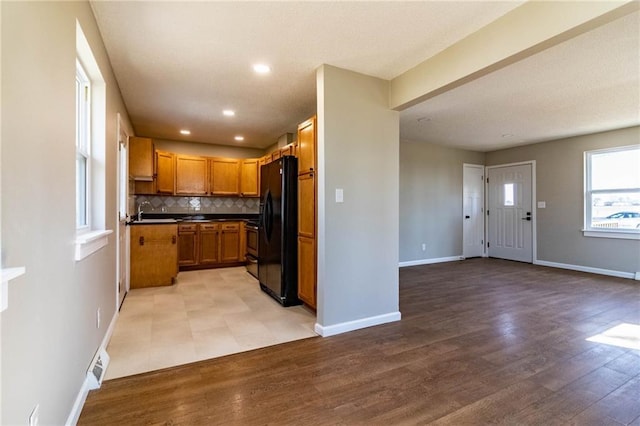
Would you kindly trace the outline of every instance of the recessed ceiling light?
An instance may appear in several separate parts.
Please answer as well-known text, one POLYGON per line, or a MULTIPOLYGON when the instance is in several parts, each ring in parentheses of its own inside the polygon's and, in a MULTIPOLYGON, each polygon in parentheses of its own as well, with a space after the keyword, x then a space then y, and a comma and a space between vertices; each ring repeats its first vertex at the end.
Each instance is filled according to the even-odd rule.
POLYGON ((228 117, 235 116, 235 112, 232 110, 226 109, 228 110, 223 110, 223 115, 228 117))
POLYGON ((259 74, 266 74, 270 72, 272 70, 271 69, 268 65, 264 64, 254 64, 253 67, 254 71, 259 74))
POLYGON ((180 133, 183 135, 189 135, 192 133, 188 130, 184 129, 179 131, 181 132, 180 133))
POLYGON ((236 136, 233 138, 237 141, 243 141, 244 139, 244 137, 242 136, 236 136))

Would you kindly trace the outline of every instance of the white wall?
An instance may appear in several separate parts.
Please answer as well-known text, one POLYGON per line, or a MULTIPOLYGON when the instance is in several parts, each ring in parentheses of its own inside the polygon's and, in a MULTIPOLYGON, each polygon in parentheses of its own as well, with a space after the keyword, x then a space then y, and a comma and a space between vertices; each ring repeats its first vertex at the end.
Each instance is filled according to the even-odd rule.
POLYGON ((546 142, 486 153, 487 166, 532 160, 536 160, 537 180, 536 184, 537 200, 546 202, 546 209, 537 209, 537 260, 628 273, 640 272, 640 241, 603 238, 586 237, 581 233, 584 223, 584 151, 630 145, 640 143, 640 126, 624 129, 546 142))
POLYGON ((484 164, 485 153, 445 147, 423 142, 404 141, 400 142, 400 247, 399 258, 401 262, 462 256, 463 220, 463 163, 484 164), (426 244, 426 251, 422 250, 422 243, 426 244))
POLYGON ((318 103, 318 323, 321 329, 330 334, 348 329, 399 319, 398 284, 399 122, 398 113, 388 108, 389 82, 331 66, 324 65, 317 72, 318 103), (344 203, 335 203, 335 188, 344 189, 344 203))
POLYGON ((116 229, 116 162, 117 156, 116 113, 121 114, 130 133, 130 123, 88 2, 1 2, 2 14, 2 155, 1 164, 2 218, 2 246, 7 265, 26 266, 27 274, 9 283, 9 308, 2 313, 2 410, 0 424, 27 424, 29 415, 36 404, 40 405, 40 425, 64 424, 83 382, 87 368, 102 340, 115 311, 116 256, 115 235, 109 236, 109 245, 80 262, 74 262, 75 212, 75 97, 76 19, 80 22, 106 83, 106 125, 105 182, 106 206, 103 213, 107 229, 116 229), (96 311, 99 307, 102 312, 102 326, 96 329, 96 311))

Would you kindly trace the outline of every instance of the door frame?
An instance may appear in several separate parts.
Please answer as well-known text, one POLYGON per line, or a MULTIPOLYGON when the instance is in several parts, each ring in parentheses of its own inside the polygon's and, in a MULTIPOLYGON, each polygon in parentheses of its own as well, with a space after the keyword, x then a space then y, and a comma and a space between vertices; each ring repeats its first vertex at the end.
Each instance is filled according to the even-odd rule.
MULTIPOLYGON (((123 175, 121 160, 121 147, 123 143, 126 147, 128 156, 129 135, 122 120, 120 113, 117 113, 117 126, 116 130, 117 140, 116 163, 116 210, 115 214, 116 218, 116 271, 115 288, 116 310, 120 310, 120 278, 124 268, 124 294, 128 293, 130 285, 129 280, 129 263, 130 259, 129 250, 129 228, 125 223, 124 246, 124 254, 125 264, 121 265, 121 255, 120 232, 122 219, 121 212, 125 212, 124 222, 128 221, 129 180, 122 176, 128 176, 128 170, 123 175), (125 190, 125 196, 121 198, 121 190, 125 190)), ((128 169, 128 158, 125 161, 128 169)))
MULTIPOLYGON (((532 264, 537 264, 537 213, 536 160, 528 160, 528 161, 491 165, 493 166, 485 166, 485 212, 488 211, 490 204, 489 193, 490 195, 488 178, 490 169, 493 169, 512 166, 530 165, 532 174, 531 178, 532 228, 532 264)), ((488 215, 485 214, 485 252, 487 257, 489 256, 489 248, 487 247, 487 243, 489 232, 489 224, 488 215)))
MULTIPOLYGON (((464 223, 464 193, 465 171, 468 168, 477 168, 482 169, 482 174, 486 179, 487 173, 487 167, 481 164, 463 163, 463 182, 462 213, 463 217, 462 222, 462 256, 464 257, 465 238, 464 223)), ((482 232, 483 236, 483 242, 482 257, 488 257, 486 244, 487 234, 487 229, 486 216, 485 214, 487 198, 486 191, 487 191, 486 184, 486 180, 483 179, 485 183, 482 186, 482 194, 481 198, 482 202, 481 209, 481 213, 484 219, 482 223, 483 223, 483 228, 482 232)))

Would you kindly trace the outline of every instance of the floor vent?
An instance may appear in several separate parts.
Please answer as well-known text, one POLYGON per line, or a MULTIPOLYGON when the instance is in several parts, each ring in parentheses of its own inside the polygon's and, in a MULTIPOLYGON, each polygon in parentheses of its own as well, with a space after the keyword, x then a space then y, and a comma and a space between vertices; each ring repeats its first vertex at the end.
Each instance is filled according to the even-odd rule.
POLYGON ((87 380, 89 384, 89 390, 97 389, 101 386, 110 358, 105 349, 100 349, 90 366, 90 367, 87 373, 87 380))

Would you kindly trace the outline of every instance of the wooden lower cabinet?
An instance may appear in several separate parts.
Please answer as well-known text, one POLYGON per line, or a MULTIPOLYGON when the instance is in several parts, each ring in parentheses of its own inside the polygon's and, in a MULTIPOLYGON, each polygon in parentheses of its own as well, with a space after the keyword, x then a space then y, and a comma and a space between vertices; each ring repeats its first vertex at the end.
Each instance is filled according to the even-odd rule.
POLYGON ((222 224, 220 234, 220 263, 240 262, 240 223, 235 223, 233 224, 222 224))
POLYGON ((179 225, 180 266, 182 270, 238 265, 245 259, 241 247, 242 239, 240 235, 241 222, 213 223, 183 223, 179 225))
POLYGON ((199 241, 200 254, 199 259, 199 263, 202 265, 219 263, 219 224, 200 224, 199 241))
POLYGON ((197 265, 198 261, 198 253, 197 224, 178 224, 178 262, 179 266, 197 265))
POLYGON ((300 236, 298 239, 298 297, 311 308, 316 309, 316 248, 315 239, 300 236))
POLYGON ((130 254, 131 258, 130 267, 130 288, 139 288, 159 286, 167 286, 172 284, 178 272, 177 225, 173 224, 161 225, 137 225, 131 226, 130 235, 130 254))

